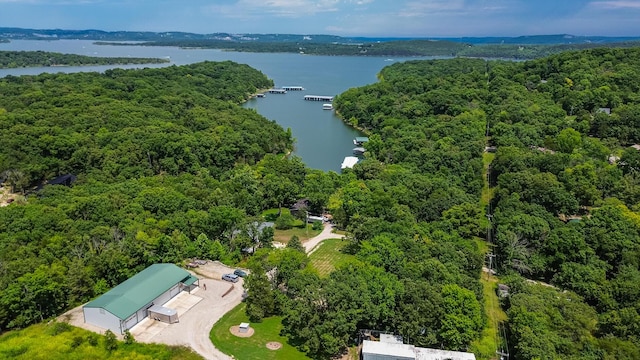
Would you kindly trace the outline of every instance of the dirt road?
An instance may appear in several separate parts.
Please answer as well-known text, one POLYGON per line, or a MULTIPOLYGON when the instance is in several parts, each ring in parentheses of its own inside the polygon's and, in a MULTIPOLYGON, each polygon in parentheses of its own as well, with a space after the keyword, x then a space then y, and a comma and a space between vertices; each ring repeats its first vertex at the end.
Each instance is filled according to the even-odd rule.
POLYGON ((333 227, 330 223, 325 223, 323 231, 318 235, 310 239, 303 243, 303 245, 307 254, 310 254, 317 249, 319 244, 323 241, 327 239, 340 239, 346 237, 343 235, 332 233, 333 227))

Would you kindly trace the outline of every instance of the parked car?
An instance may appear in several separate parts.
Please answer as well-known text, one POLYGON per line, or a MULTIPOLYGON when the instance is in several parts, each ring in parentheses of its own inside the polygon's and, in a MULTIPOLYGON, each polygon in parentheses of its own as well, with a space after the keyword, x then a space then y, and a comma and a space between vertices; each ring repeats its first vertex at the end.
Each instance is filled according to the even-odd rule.
POLYGON ((236 269, 234 272, 234 274, 240 277, 246 277, 247 275, 248 274, 244 271, 239 269, 236 269))
POLYGON ((239 280, 239 276, 235 274, 225 274, 222 276, 222 280, 223 280, 231 282, 235 282, 234 283, 238 281, 239 280))

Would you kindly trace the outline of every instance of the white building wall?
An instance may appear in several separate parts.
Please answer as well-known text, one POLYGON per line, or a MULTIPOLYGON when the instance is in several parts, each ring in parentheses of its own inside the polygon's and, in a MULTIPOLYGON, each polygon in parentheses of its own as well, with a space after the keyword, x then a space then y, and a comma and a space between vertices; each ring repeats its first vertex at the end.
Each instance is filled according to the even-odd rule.
POLYGON ((120 323, 120 319, 111 313, 101 308, 83 308, 85 322, 105 329, 109 329, 116 334, 121 334, 120 323))
POLYGON ((124 330, 129 329, 144 319, 148 316, 147 309, 153 304, 162 306, 181 291, 181 285, 179 282, 170 289, 156 298, 150 303, 137 311, 133 316, 128 318, 122 325, 122 330, 121 328, 120 319, 106 310, 99 308, 83 308, 85 316, 85 322, 106 329, 110 329, 117 334, 121 334, 124 330))

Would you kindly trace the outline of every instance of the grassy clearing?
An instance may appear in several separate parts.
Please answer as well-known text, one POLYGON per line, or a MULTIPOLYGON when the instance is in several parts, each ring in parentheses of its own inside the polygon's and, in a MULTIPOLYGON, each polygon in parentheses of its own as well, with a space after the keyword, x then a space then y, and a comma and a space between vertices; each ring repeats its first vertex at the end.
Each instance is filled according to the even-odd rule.
POLYGON ((284 243, 288 243, 291 237, 295 235, 303 242, 320 234, 323 230, 313 230, 311 224, 308 224, 306 229, 304 228, 294 228, 286 230, 279 230, 275 229, 274 234, 274 241, 276 241, 284 243))
POLYGON ((489 166, 495 157, 495 153, 491 153, 485 152, 483 155, 483 173, 484 183, 481 196, 481 206, 486 207, 494 196, 494 188, 490 188, 487 179, 487 175, 489 166))
MULTIPOLYGON (((311 224, 307 224, 305 228, 304 222, 300 220, 296 220, 293 228, 286 230, 279 230, 274 228, 274 241, 283 243, 287 243, 294 234, 303 242, 318 235, 323 230, 313 230, 311 224)), ((287 208, 279 209, 275 208, 266 210, 261 214, 266 221, 274 221, 278 218, 278 213, 280 210, 282 215, 289 215, 291 211, 287 208)))
POLYGON ((353 257, 352 255, 344 254, 341 250, 348 244, 348 240, 340 239, 329 239, 322 242, 319 246, 310 256, 310 265, 319 273, 320 277, 326 277, 340 264, 353 257))
POLYGON ((231 326, 238 325, 242 322, 249 322, 245 312, 246 303, 242 303, 236 307, 222 317, 213 327, 210 334, 211 340, 216 347, 224 353, 231 355, 236 359, 241 360, 252 360, 256 359, 267 360, 309 359, 308 357, 287 343, 287 337, 280 336, 280 332, 283 327, 281 323, 281 317, 270 317, 264 320, 260 323, 251 323, 251 327, 255 329, 254 335, 248 338, 240 338, 233 335, 229 330, 231 326), (279 349, 274 351, 266 348, 266 344, 272 341, 280 342, 283 346, 279 349))
POLYGON ((480 360, 484 359, 488 360, 499 359, 495 352, 500 341, 498 324, 507 320, 507 314, 501 309, 496 290, 499 279, 487 273, 483 273, 480 280, 483 287, 484 306, 487 317, 487 322, 480 338, 471 344, 471 350, 477 357, 480 360))
POLYGON ((117 349, 110 352, 106 350, 104 336, 63 323, 54 322, 49 324, 37 324, 22 330, 6 332, 0 338, 0 359, 26 359, 30 360, 45 359, 61 360, 102 359, 125 359, 148 360, 160 359, 165 360, 173 359, 190 360, 203 359, 198 355, 188 348, 155 344, 146 344, 136 343, 128 345, 118 341, 117 349))

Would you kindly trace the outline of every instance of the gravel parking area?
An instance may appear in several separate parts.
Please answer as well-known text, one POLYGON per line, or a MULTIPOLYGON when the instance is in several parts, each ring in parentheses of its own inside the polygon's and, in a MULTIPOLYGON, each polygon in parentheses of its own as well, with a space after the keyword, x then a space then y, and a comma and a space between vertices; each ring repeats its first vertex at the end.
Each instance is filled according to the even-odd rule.
MULTIPOLYGON (((244 291, 242 277, 236 284, 220 280, 222 274, 232 273, 236 268, 230 268, 218 262, 209 262, 192 270, 198 277, 200 287, 189 293, 183 292, 169 301, 165 306, 176 309, 179 319, 179 323, 169 324, 147 318, 132 328, 131 332, 137 342, 148 343, 161 343, 171 345, 181 345, 189 347, 208 360, 227 360, 232 358, 214 347, 209 338, 209 334, 216 321, 242 301, 244 291)), ((59 320, 68 322, 72 325, 102 334, 105 330, 85 323, 81 306, 61 315, 59 320)))

